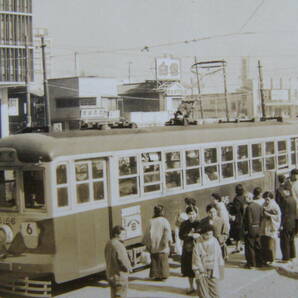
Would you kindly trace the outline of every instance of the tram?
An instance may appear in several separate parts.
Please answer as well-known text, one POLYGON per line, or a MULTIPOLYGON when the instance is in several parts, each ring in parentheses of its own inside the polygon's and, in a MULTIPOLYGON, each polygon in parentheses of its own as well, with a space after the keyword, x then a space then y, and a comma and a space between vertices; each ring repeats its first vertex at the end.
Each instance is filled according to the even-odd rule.
POLYGON ((104 270, 104 246, 110 235, 111 227, 117 224, 124 225, 127 234, 125 243, 132 261, 137 266, 137 253, 142 247, 141 241, 143 232, 153 214, 153 206, 158 203, 165 205, 166 215, 173 228, 178 211, 183 209, 186 195, 195 198, 202 216, 213 192, 218 192, 223 196, 233 199, 235 184, 242 183, 249 191, 258 186, 265 188, 273 187, 276 171, 289 171, 297 166, 298 142, 298 124, 261 122, 263 123, 240 123, 235 126, 228 124, 182 127, 168 127, 141 129, 128 129, 104 131, 78 131, 44 134, 20 134, 0 139, 0 291, 9 293, 13 292, 23 296, 50 297, 50 278, 58 284, 96 273, 104 270))

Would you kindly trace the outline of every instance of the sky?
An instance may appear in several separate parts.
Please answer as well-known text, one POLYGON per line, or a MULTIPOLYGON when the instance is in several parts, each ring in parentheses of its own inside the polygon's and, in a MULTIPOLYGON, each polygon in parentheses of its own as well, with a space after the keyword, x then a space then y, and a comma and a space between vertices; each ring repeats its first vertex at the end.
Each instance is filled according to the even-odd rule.
POLYGON ((95 75, 115 78, 128 81, 130 67, 131 82, 155 78, 154 67, 154 58, 169 55, 180 58, 182 66, 182 81, 189 83, 194 77, 190 70, 196 55, 198 62, 224 58, 227 62, 227 72, 229 87, 237 86, 240 75, 241 57, 249 57, 252 78, 257 78, 257 59, 262 62, 265 78, 274 77, 298 77, 298 0, 130 0, 33 0, 34 28, 47 28, 48 32, 47 38, 51 39, 51 77, 75 76, 75 52, 77 52, 79 73, 83 75, 95 75))

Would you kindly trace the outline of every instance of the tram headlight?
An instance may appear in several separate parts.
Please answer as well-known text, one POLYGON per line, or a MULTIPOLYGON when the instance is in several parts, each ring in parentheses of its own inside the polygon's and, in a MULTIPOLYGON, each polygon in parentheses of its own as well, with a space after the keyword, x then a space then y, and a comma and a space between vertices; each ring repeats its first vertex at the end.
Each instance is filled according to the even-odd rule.
POLYGON ((14 237, 12 229, 7 225, 3 224, 1 224, 0 227, 0 244, 7 244, 12 242, 14 237))
POLYGON ((39 245, 39 241, 40 229, 37 224, 36 222, 26 222, 21 224, 21 233, 23 237, 24 241, 26 247, 32 249, 37 248, 39 245))

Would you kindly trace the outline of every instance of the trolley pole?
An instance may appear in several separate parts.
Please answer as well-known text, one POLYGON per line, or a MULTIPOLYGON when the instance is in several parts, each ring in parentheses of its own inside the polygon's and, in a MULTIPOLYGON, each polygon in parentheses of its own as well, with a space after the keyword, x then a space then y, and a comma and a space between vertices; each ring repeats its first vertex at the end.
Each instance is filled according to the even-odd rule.
POLYGON ((45 125, 46 126, 49 128, 49 132, 51 129, 51 120, 50 113, 49 98, 48 85, 46 69, 46 64, 45 49, 46 45, 44 41, 44 37, 42 35, 41 37, 41 41, 42 57, 43 75, 44 96, 45 104, 45 109, 46 113, 45 125))
POLYGON ((226 73, 226 63, 224 60, 222 64, 223 70, 224 86, 225 103, 226 109, 226 114, 227 122, 229 122, 230 121, 229 116, 228 98, 227 90, 226 73))
POLYGON ((30 77, 29 71, 30 69, 29 53, 28 42, 28 38, 26 34, 25 37, 25 75, 26 93, 27 111, 27 118, 26 125, 27 127, 31 127, 32 125, 31 106, 31 99, 29 87, 30 77))
POLYGON ((264 118, 266 118, 265 106, 264 97, 264 92, 263 75, 262 68, 260 60, 258 60, 259 79, 260 87, 261 104, 262 116, 264 118))
POLYGON ((201 119, 203 120, 204 118, 203 110, 202 101, 201 94, 200 85, 200 81, 198 71, 197 59, 195 55, 195 61, 196 73, 197 83, 198 95, 198 99, 200 106, 201 119))

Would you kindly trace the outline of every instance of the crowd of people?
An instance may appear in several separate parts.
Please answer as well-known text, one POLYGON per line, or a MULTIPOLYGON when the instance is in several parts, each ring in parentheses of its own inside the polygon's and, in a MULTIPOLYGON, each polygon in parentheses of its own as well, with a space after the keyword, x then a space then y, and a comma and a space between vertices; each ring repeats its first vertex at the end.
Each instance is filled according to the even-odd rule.
MULTIPOLYGON (((151 261, 149 277, 153 280, 158 281, 166 280, 169 276, 169 264, 168 259, 171 247, 175 247, 176 254, 181 255, 181 275, 188 278, 189 288, 186 293, 191 294, 196 293, 200 298, 219 297, 218 281, 223 275, 224 261, 229 259, 227 245, 235 244, 235 249, 230 253, 237 253, 244 249, 244 254, 246 261, 245 268, 250 269, 257 267, 270 266, 276 261, 276 250, 278 243, 278 237, 282 256, 281 262, 289 262, 296 257, 296 252, 294 239, 298 229, 298 169, 293 169, 288 179, 283 174, 278 177, 279 185, 275 193, 256 187, 250 192, 240 184, 236 185, 235 190, 236 195, 232 201, 226 202, 220 194, 216 193, 211 194, 210 202, 206 207, 207 217, 200 218, 199 209, 196 205, 196 201, 192 198, 185 198, 185 210, 177 215, 175 230, 173 234, 169 221, 165 218, 165 209, 161 204, 154 207, 153 216, 144 233, 143 242, 150 254, 151 261)), ((121 241, 122 228, 118 226, 113 229, 114 240, 110 240, 106 247, 107 277, 111 287, 111 297, 126 297, 127 285, 127 277, 130 270, 130 265, 123 249, 124 245, 121 241)))

